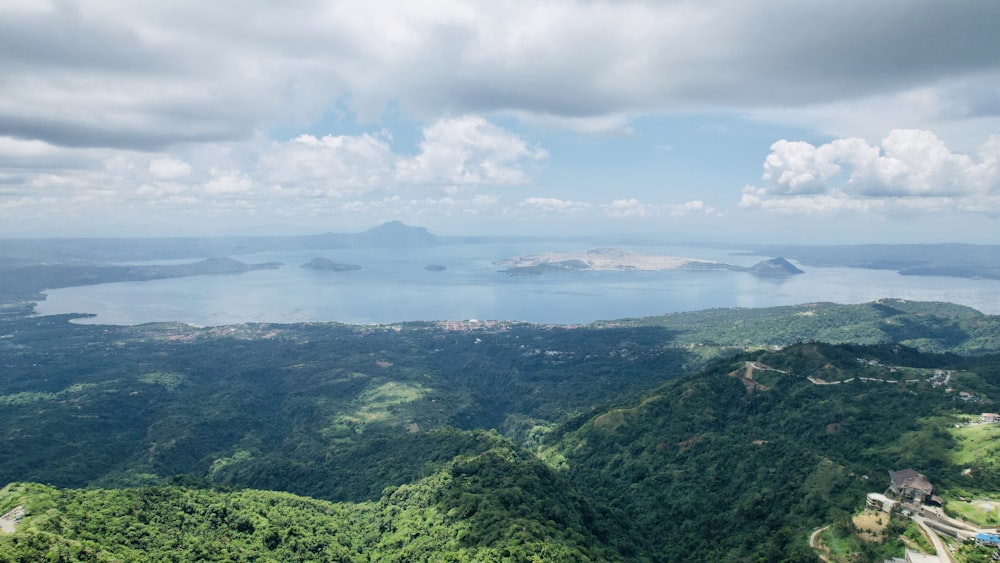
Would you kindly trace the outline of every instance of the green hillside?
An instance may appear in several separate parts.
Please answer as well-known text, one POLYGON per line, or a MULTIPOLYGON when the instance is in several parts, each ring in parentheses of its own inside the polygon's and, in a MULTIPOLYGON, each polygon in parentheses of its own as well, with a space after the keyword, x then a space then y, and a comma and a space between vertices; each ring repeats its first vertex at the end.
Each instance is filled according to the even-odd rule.
POLYGON ((863 503, 866 492, 881 492, 888 487, 888 470, 916 466, 943 490, 997 490, 1000 465, 994 460, 957 455, 954 436, 946 430, 959 421, 957 414, 983 408, 984 402, 967 404, 943 388, 933 386, 933 367, 964 369, 963 375, 981 391, 980 398, 1000 397, 1000 374, 995 363, 953 363, 955 358, 873 347, 802 344, 777 352, 750 353, 711 365, 701 373, 670 382, 646 397, 598 415, 567 434, 547 452, 568 472, 574 483, 585 483, 594 503, 616 508, 615 520, 629 523, 620 549, 636 545, 656 560, 739 560, 746 555, 761 561, 809 560, 806 538, 811 529, 837 520, 863 503), (859 357, 893 364, 880 371, 858 362, 859 357), (747 379, 748 362, 757 367, 747 379))
POLYGON ((878 301, 859 305, 821 303, 754 309, 716 309, 600 323, 600 326, 644 326, 665 328, 676 332, 675 341, 695 347, 711 346, 734 348, 784 345, 807 341, 868 344, 883 343, 899 343, 930 352, 988 353, 1000 350, 1000 319, 994 315, 985 315, 966 306, 936 302, 916 302, 897 299, 883 299, 878 301))
POLYGON ((481 561, 498 560, 591 561, 620 559, 618 555, 608 551, 586 526, 595 519, 565 479, 540 462, 518 452, 496 435, 483 437, 491 443, 490 449, 476 456, 460 456, 435 473, 413 483, 386 490, 378 501, 336 504, 285 493, 254 490, 227 491, 171 485, 122 489, 55 489, 41 485, 17 483, 0 490, 0 507, 23 506, 26 513, 14 534, 0 539, 0 558, 6 561, 275 561, 481 561))
POLYGON ((886 490, 889 470, 912 467, 929 476, 954 510, 973 511, 957 499, 1000 494, 1000 464, 989 431, 962 425, 982 412, 996 412, 1000 394, 1000 356, 988 353, 996 318, 947 304, 886 301, 856 306, 816 305, 757 310, 721 310, 569 328, 512 323, 424 323, 362 327, 322 323, 198 328, 182 325, 116 327, 69 324, 66 317, 11 317, 0 323, 0 482, 15 483, 0 493, 0 510, 26 507, 15 533, 0 536, 0 560, 145 560, 546 561, 814 561, 807 537, 813 528, 844 520, 864 503, 865 493, 886 490), (828 344, 815 341, 839 329, 859 343, 828 344))

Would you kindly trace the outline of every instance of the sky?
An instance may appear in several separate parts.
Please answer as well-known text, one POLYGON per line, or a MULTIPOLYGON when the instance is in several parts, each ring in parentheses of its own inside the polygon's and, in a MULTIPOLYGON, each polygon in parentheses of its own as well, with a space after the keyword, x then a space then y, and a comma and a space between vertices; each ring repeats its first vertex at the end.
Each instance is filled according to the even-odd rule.
POLYGON ((796 0, 628 0, 392 1, 237 0, 148 2, 117 0, 3 0, 0 4, 0 237, 298 234, 360 231, 394 219, 440 234, 641 234, 688 240, 839 243, 938 242, 1000 243, 1000 2, 989 0, 800 1, 796 0))

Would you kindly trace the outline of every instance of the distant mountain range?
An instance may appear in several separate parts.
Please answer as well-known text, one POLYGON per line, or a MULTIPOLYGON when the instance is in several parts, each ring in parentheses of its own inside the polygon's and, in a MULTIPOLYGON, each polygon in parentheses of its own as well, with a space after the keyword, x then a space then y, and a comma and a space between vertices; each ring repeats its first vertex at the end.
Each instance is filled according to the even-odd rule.
POLYGON ((12 239, 0 240, 0 270, 6 265, 23 264, 25 260, 63 263, 71 261, 104 262, 116 262, 215 257, 270 251, 353 248, 419 248, 436 246, 442 243, 441 239, 424 228, 409 226, 397 221, 392 221, 359 233, 328 233, 304 236, 229 237, 125 238, 33 239, 12 239))
POLYGON ((441 243, 440 239, 425 228, 406 225, 399 221, 391 221, 357 234, 323 235, 332 238, 332 242, 339 242, 346 243, 353 247, 406 248, 439 246, 441 243))
MULTIPOLYGON (((269 251, 317 250, 355 248, 424 248, 450 244, 477 244, 501 240, 509 242, 547 240, 533 237, 439 237, 423 227, 410 226, 398 221, 391 221, 358 233, 327 233, 303 236, 131 238, 0 239, 0 272, 41 264, 93 264, 117 262, 213 258, 269 251)), ((758 245, 743 243, 715 243, 710 247, 736 249, 751 255, 786 258, 806 267, 843 267, 894 270, 903 275, 927 275, 1000 280, 1000 245, 940 244, 887 244, 812 246, 798 245, 758 245)), ((778 275, 795 274, 784 263, 767 266, 763 262, 753 273, 760 275, 778 275)), ((536 269, 579 269, 567 258, 536 269)), ((685 269, 718 268, 711 261, 689 259, 685 269)), ((565 237, 549 237, 549 240, 570 240, 565 237)), ((731 265, 723 265, 720 269, 739 269, 731 265)))

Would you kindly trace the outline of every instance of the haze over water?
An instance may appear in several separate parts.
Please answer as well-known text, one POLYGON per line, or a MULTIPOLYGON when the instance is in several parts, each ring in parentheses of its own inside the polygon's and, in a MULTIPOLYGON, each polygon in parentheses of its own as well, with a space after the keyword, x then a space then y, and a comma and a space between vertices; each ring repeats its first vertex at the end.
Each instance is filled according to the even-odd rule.
MULTIPOLYGON (((807 273, 783 279, 760 278, 744 272, 718 271, 583 271, 547 273, 540 276, 511 277, 500 272, 494 261, 532 252, 586 250, 583 246, 545 243, 460 245, 401 251, 375 249, 269 252, 235 257, 247 263, 281 261, 282 268, 235 275, 198 276, 141 282, 125 282, 51 290, 35 310, 40 314, 89 313, 97 316, 76 322, 129 325, 153 322, 179 322, 208 326, 253 322, 333 321, 360 324, 443 320, 488 319, 570 324, 724 307, 760 307, 818 302, 859 303, 887 297, 926 301, 946 301, 967 305, 986 313, 1000 313, 996 297, 1000 281, 901 275, 891 271, 848 268, 816 268, 801 266, 807 273), (308 270, 300 266, 315 257, 363 266, 363 270, 340 272, 308 270), (426 271, 430 264, 444 265, 445 271, 426 271)), ((722 250, 674 247, 638 247, 635 251, 716 260, 746 267, 764 259, 758 256, 736 256, 722 250)))

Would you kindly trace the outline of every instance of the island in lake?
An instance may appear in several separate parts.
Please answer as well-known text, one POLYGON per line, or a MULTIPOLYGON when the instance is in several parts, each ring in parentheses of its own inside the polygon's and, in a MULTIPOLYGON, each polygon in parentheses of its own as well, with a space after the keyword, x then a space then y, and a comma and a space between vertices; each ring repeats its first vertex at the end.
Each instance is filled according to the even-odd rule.
POLYGON ((749 268, 716 261, 681 257, 637 253, 621 248, 599 248, 583 252, 553 253, 543 253, 526 255, 494 262, 497 265, 506 267, 502 272, 512 276, 539 275, 547 272, 560 271, 598 270, 609 271, 640 271, 691 270, 695 271, 718 270, 743 271, 767 277, 776 277, 805 273, 782 258, 767 259, 749 268))
POLYGON ((361 270, 362 266, 355 264, 337 263, 325 258, 317 257, 300 266, 305 269, 340 272, 361 270))

